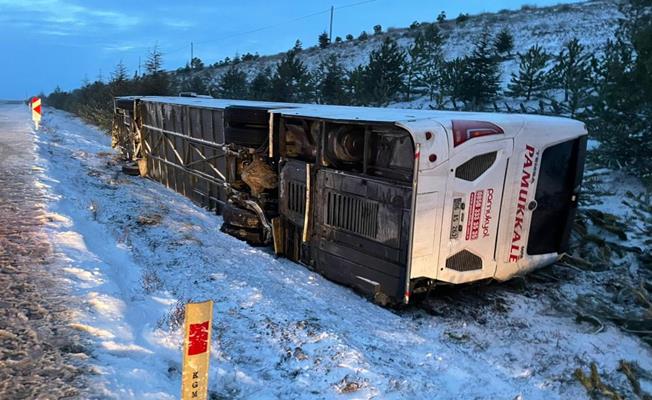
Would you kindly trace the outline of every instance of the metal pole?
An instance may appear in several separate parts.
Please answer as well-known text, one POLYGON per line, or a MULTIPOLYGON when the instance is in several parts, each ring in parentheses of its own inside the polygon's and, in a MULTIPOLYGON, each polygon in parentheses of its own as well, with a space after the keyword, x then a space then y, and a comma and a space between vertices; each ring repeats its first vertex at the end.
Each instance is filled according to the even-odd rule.
POLYGON ((192 70, 192 64, 194 57, 194 46, 192 41, 191 40, 190 47, 190 62, 189 64, 192 70))
POLYGON ((334 8, 335 7, 331 6, 330 19, 329 40, 331 43, 333 42, 332 37, 333 18, 334 11, 334 8))
POLYGON ((410 289, 410 281, 412 266, 412 257, 414 242, 414 232, 416 216, 416 211, 418 191, 419 159, 420 161, 420 144, 416 144, 413 167, 414 171, 413 174, 411 208, 409 242, 408 247, 407 262, 405 288, 404 295, 404 304, 408 304, 411 296, 410 289))

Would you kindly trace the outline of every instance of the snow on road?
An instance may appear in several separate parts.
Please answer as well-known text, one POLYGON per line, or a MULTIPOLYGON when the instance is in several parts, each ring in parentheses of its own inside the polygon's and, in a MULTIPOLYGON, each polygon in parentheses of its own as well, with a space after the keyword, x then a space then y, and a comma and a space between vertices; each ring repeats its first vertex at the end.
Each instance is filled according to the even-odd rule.
POLYGON ((97 372, 92 381, 98 397, 125 399, 174 399, 180 394, 180 381, 182 305, 188 301, 215 300, 210 386, 214 398, 354 398, 358 399, 477 398, 532 399, 585 398, 587 394, 572 376, 574 370, 594 362, 615 384, 627 385, 617 369, 620 358, 635 361, 649 371, 652 367, 650 348, 612 326, 594 335, 592 327, 576 323, 572 314, 556 307, 553 296, 524 295, 495 284, 493 294, 477 301, 470 297, 442 297, 436 301, 435 316, 417 308, 396 312, 375 305, 299 265, 273 256, 267 249, 251 247, 218 231, 222 219, 155 182, 122 174, 108 136, 65 113, 46 109, 42 129, 37 135, 39 151, 45 162, 44 182, 52 198, 48 210, 57 216, 48 233, 62 261, 59 267, 83 305, 76 310, 74 327, 87 333, 94 346, 92 363, 97 372))
POLYGON ((0 399, 17 399, 76 398, 79 394, 83 381, 85 350, 80 340, 80 335, 67 327, 67 309, 73 299, 66 295, 52 268, 53 253, 43 229, 49 218, 44 209, 45 192, 39 183, 42 172, 36 152, 35 139, 30 121, 23 117, 28 111, 24 104, 4 104, 0 102, 0 353, 0 399))

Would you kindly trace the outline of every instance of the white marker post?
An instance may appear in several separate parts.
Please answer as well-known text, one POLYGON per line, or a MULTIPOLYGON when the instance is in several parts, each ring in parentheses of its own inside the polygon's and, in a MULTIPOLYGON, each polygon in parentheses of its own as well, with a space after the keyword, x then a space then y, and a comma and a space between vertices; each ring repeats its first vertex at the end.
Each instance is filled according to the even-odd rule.
POLYGON ((212 320, 213 302, 210 300, 202 303, 188 303, 185 308, 185 330, 183 362, 181 400, 206 400, 208 396, 208 378, 212 324, 212 320))
POLYGON ((32 118, 34 122, 36 130, 38 130, 42 116, 41 101, 41 99, 35 96, 32 100, 31 104, 32 114, 32 118))

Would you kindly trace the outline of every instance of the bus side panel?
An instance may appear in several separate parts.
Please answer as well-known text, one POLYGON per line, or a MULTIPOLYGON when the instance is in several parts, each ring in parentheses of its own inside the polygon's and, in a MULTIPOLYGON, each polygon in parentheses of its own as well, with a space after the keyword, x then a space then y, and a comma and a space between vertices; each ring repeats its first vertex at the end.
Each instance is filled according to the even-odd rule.
POLYGON ((356 288, 367 294, 374 295, 381 292, 396 301, 402 298, 405 285, 411 197, 411 187, 389 182, 378 181, 325 169, 317 172, 314 231, 311 243, 317 254, 316 269, 327 277, 334 280, 356 288))

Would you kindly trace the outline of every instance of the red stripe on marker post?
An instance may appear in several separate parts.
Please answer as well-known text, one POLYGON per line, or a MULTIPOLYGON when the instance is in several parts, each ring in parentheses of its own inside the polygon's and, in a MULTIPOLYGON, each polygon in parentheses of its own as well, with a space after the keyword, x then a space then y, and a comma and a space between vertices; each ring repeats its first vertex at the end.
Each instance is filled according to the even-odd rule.
POLYGON ((42 116, 41 99, 35 96, 32 100, 31 104, 32 114, 32 118, 35 125, 36 130, 38 130, 39 126, 42 116))

